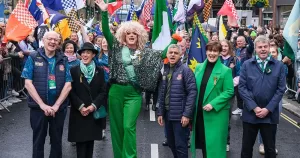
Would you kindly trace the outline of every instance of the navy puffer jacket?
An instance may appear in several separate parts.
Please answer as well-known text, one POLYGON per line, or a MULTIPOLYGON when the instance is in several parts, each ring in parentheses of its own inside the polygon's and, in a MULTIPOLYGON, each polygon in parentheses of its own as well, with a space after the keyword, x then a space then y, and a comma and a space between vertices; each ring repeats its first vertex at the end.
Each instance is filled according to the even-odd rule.
MULTIPOLYGON (((169 97, 170 101, 169 108, 169 120, 177 121, 181 121, 182 116, 188 117, 188 118, 192 119, 193 117, 195 102, 197 94, 197 88, 196 86, 194 73, 191 70, 191 69, 179 62, 176 66, 173 73, 171 81, 170 95, 169 97)), ((168 81, 167 76, 168 75, 170 70, 170 66, 169 65, 165 65, 160 89, 160 99, 158 111, 158 116, 164 116, 165 112, 165 97, 167 90, 168 81)))

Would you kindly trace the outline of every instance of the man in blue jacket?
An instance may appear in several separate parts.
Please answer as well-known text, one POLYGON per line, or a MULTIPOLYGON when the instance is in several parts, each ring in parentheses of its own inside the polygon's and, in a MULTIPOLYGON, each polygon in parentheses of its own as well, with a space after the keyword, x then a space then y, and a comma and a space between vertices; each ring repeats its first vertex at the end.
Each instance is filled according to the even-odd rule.
POLYGON ((275 133, 272 131, 276 130, 279 119, 279 103, 281 100, 286 89, 285 69, 281 61, 271 58, 269 40, 266 36, 259 36, 254 40, 256 56, 246 61, 243 65, 241 69, 239 84, 239 92, 244 102, 244 108, 242 116, 243 124, 243 139, 241 157, 244 158, 252 158, 253 146, 255 142, 258 131, 260 130, 265 150, 265 158, 276 158, 275 145, 275 133))
POLYGON ((46 32, 43 38, 44 48, 41 48, 31 54, 28 58, 22 73, 22 76, 25 80, 25 87, 29 93, 28 104, 30 111, 30 122, 33 133, 33 149, 32 158, 44 158, 44 147, 49 125, 49 131, 51 147, 50 158, 62 158, 62 137, 64 122, 67 110, 66 108, 68 104, 66 99, 71 89, 71 85, 72 79, 69 70, 67 59, 62 53, 57 51, 59 36, 56 32, 46 32))
POLYGON ((164 70, 160 91, 160 101, 158 111, 158 123, 163 127, 163 119, 166 127, 167 142, 173 153, 174 157, 188 158, 188 137, 187 133, 189 129, 188 130, 188 125, 190 121, 193 117, 195 100, 197 95, 197 90, 194 75, 190 68, 189 68, 180 61, 182 54, 180 46, 173 44, 168 47, 167 57, 169 61, 169 65, 165 65, 164 70))

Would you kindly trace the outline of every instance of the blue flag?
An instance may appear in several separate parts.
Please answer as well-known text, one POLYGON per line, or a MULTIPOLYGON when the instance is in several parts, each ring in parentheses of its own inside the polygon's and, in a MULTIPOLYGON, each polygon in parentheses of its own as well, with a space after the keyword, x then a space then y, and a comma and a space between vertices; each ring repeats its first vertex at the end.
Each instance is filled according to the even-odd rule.
POLYGON ((194 71, 195 71, 196 65, 205 61, 207 57, 206 56, 206 42, 197 25, 194 31, 194 33, 192 37, 190 49, 188 56, 188 66, 194 71))
POLYGON ((168 10, 168 14, 170 21, 173 21, 173 17, 171 7, 170 9, 168 1, 166 1, 166 5, 168 10))
POLYGON ((151 10, 151 15, 154 15, 155 14, 155 10, 156 2, 154 2, 154 3, 151 10))
POLYGON ((1 1, 0 4, 0 18, 4 18, 4 14, 5 6, 4 1, 1 1))
POLYGON ((143 1, 140 6, 139 8, 135 9, 134 2, 135 1, 131 0, 130 7, 130 8, 127 15, 127 21, 129 21, 133 20, 134 13, 137 17, 138 18, 139 18, 143 10, 146 0, 143 0, 143 1))
POLYGON ((46 7, 56 11, 63 10, 63 8, 61 0, 42 0, 42 2, 44 5, 46 7))
POLYGON ((39 20, 42 16, 42 12, 38 7, 36 4, 36 0, 32 0, 29 5, 28 9, 29 11, 32 15, 36 21, 40 21, 39 20))
MULTIPOLYGON (((68 17, 58 12, 48 8, 46 8, 46 9, 50 16, 50 24, 51 26, 56 24, 61 20, 66 18, 68 17)), ((43 18, 41 15, 40 18, 38 22, 40 26, 43 22, 43 18)))
POLYGON ((127 15, 127 20, 125 21, 131 21, 132 19, 133 14, 134 10, 134 2, 135 1, 131 0, 130 7, 130 8, 127 15))
POLYGON ((141 17, 140 16, 143 10, 146 0, 143 0, 143 1, 140 6, 137 10, 135 10, 137 17, 141 17))
POLYGON ((95 27, 95 31, 97 35, 97 36, 102 35, 103 35, 102 31, 100 29, 100 25, 98 23, 95 27))

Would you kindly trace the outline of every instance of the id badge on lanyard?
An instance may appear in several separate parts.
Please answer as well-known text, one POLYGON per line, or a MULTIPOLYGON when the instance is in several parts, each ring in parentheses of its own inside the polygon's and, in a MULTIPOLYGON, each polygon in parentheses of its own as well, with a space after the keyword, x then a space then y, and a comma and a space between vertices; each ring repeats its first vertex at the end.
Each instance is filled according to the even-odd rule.
POLYGON ((50 90, 55 89, 56 89, 56 84, 55 75, 51 75, 53 74, 49 75, 48 81, 49 89, 52 89, 50 90))
MULTIPOLYGON (((49 73, 48 83, 50 91, 51 90, 56 89, 56 82, 55 75, 54 74, 50 74, 49 73)), ((54 63, 51 69, 52 71, 52 73, 53 73, 55 67, 54 63)))

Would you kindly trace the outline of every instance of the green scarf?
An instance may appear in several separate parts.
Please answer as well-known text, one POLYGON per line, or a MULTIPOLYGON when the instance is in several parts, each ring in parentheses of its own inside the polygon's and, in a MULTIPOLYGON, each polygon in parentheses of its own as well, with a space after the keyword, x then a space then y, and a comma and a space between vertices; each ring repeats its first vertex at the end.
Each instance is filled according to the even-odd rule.
POLYGON ((127 46, 123 46, 122 51, 122 59, 125 70, 126 71, 128 80, 135 86, 139 85, 137 83, 137 78, 134 70, 134 66, 132 64, 130 51, 128 47, 127 46))
POLYGON ((269 54, 267 58, 265 60, 261 60, 258 56, 257 54, 256 57, 257 62, 259 65, 263 73, 264 72, 265 72, 266 67, 268 62, 269 62, 271 57, 270 54, 269 54))
POLYGON ((85 65, 81 60, 80 63, 80 67, 81 71, 84 75, 88 82, 89 83, 91 82, 94 76, 95 72, 95 67, 96 69, 95 64, 93 60, 92 61, 89 65, 85 65))

